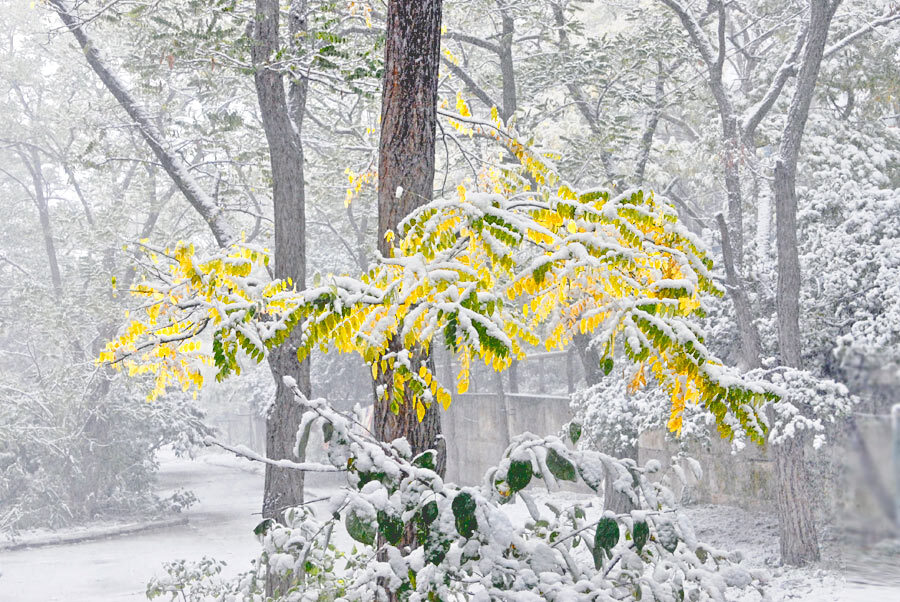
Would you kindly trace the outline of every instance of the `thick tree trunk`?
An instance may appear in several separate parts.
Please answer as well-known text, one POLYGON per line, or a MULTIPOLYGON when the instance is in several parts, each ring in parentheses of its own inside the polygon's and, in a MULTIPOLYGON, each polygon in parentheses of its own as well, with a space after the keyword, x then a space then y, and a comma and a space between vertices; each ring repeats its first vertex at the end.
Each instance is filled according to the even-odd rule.
MULTIPOLYGON (((810 4, 809 30, 802 64, 784 128, 775 170, 774 192, 776 208, 776 236, 778 256, 778 271, 776 304, 778 316, 778 337, 781 360, 784 365, 797 367, 801 365, 801 343, 799 325, 799 300, 801 276, 797 238, 797 201, 795 187, 797 164, 802 138, 824 51, 831 20, 840 0, 812 0, 810 4)), ((808 489, 809 477, 806 470, 803 437, 796 436, 780 446, 773 446, 778 484, 778 500, 782 560, 787 564, 800 565, 819 560, 820 555, 808 489)))
MULTIPOLYGON (((388 4, 380 145, 379 149, 378 222, 379 250, 387 257, 391 246, 383 235, 390 230, 395 230, 400 221, 416 208, 431 201, 433 192, 437 92, 442 6, 441 0, 391 0, 388 4)), ((391 412, 388 402, 375 400, 375 433, 384 441, 405 436, 416 454, 429 449, 443 450, 438 406, 434 403, 428 409, 422 422, 418 422, 414 405, 408 400, 400 405, 397 414, 391 412)), ((440 453, 439 463, 443 469, 446 454, 440 453)), ((392 379, 392 374, 384 374, 382 378, 392 379)))
MULTIPOLYGON (((305 211, 303 154, 298 121, 305 108, 305 88, 292 91, 289 104, 282 73, 270 64, 272 54, 280 47, 279 24, 279 3, 275 0, 257 0, 251 55, 255 68, 255 84, 264 128, 268 144, 272 172, 275 238, 274 243, 274 276, 280 279, 291 279, 297 289, 305 287, 305 211)), ((269 365, 276 382, 276 398, 267 418, 266 455, 272 459, 304 459, 306 449, 294 449, 302 412, 291 391, 282 381, 285 376, 291 376, 306 395, 310 394, 309 364, 297 362, 296 352, 300 342, 300 329, 295 329, 287 341, 269 354, 269 365)), ((284 511, 303 502, 304 472, 266 465, 263 517, 282 520, 284 511)), ((292 7, 291 19, 302 19, 303 7, 292 7)), ((302 81, 290 85, 304 86, 302 81)), ((292 22, 291 30, 298 26, 292 22)))
MULTIPOLYGON (((378 190, 378 231, 379 249, 384 256, 390 256, 391 245, 384 236, 389 231, 396 231, 398 225, 411 211, 432 200, 435 159, 434 150, 436 131, 437 87, 441 30, 442 0, 389 0, 388 4, 379 155, 378 190)), ((436 403, 431 404, 420 423, 412 399, 406 398, 392 410, 390 402, 376 396, 374 411, 374 428, 376 436, 385 442, 405 436, 414 455, 430 449, 437 450, 436 471, 443 476, 446 466, 446 450, 441 433, 440 411, 436 403)), ((419 349, 412 349, 413 371, 423 363, 428 363, 433 371, 434 364, 430 357, 419 349)), ((398 546, 416 546, 415 533, 408 527, 398 546)), ((390 384, 393 379, 393 373, 380 374, 376 384, 390 384)), ((391 351, 400 351, 402 341, 394 340, 390 346, 391 351)), ((388 600, 398 600, 396 593, 388 592, 388 600)))

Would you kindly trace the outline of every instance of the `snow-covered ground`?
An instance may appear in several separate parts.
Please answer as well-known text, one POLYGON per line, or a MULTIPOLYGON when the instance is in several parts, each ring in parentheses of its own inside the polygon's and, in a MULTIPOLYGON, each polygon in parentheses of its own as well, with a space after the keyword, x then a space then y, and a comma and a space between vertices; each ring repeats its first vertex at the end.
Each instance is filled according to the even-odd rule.
MULTIPOLYGON (((227 561, 225 577, 247 569, 259 548, 251 529, 260 521, 259 510, 263 480, 261 466, 225 455, 206 455, 195 461, 164 457, 159 482, 163 491, 181 488, 193 489, 200 501, 186 513, 190 522, 186 525, 73 544, 0 552, 0 602, 111 602, 143 599, 147 581, 154 575, 162 575, 162 563, 179 558, 197 560, 207 556, 227 561)), ((719 506, 700 506, 687 509, 699 538, 719 548, 740 549, 749 565, 767 568, 772 575, 768 596, 772 602, 900 602, 900 542, 883 542, 869 548, 832 537, 823 542, 824 560, 817 568, 784 569, 774 566, 778 550, 777 524, 772 516, 719 506)), ((738 602, 759 601, 754 592, 738 602)), ((526 515, 524 508, 512 508, 514 514, 526 515)), ((578 494, 560 492, 553 497, 566 497, 578 494)), ((320 497, 314 486, 308 497, 320 497)))
POLYGON ((107 602, 145 599, 146 582, 155 574, 162 574, 162 563, 179 558, 198 560, 205 556, 225 560, 230 575, 246 570, 258 551, 258 544, 251 530, 259 522, 263 473, 248 462, 223 456, 205 456, 193 461, 166 456, 161 460, 160 487, 165 491, 181 488, 193 490, 200 500, 186 512, 190 522, 186 525, 73 544, 41 547, 0 553, 0 602, 107 602))
MULTIPOLYGON (((858 537, 825 532, 821 543, 823 559, 819 565, 803 569, 776 567, 779 554, 777 519, 774 514, 754 513, 732 507, 705 505, 686 509, 699 539, 720 548, 741 551, 747 564, 768 569, 771 577, 767 593, 772 601, 837 602, 900 602, 900 541, 885 541, 869 546, 863 545, 858 537)), ((759 595, 747 595, 746 600, 759 600, 759 595)))

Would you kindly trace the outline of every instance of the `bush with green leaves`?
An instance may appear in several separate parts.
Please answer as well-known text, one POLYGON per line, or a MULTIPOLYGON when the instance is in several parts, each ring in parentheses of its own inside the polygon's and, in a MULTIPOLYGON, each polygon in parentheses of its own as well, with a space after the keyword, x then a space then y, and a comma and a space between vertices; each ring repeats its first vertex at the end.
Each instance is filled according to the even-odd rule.
POLYGON ((172 445, 181 453, 199 442, 209 431, 202 423, 202 416, 187 396, 172 394, 151 405, 115 378, 107 395, 94 399, 83 394, 84 384, 55 388, 29 394, 9 387, 0 387, 0 532, 14 533, 33 528, 57 528, 91 521, 153 515, 180 510, 193 502, 193 495, 184 491, 162 500, 153 491, 157 461, 154 454, 163 446, 172 445))
POLYGON ((461 487, 445 482, 433 470, 434 454, 430 451, 413 457, 404 438, 388 443, 377 441, 356 418, 333 410, 325 400, 308 401, 295 389, 299 403, 307 409, 305 423, 322 430, 328 465, 295 465, 296 469, 346 471, 347 485, 330 497, 325 510, 316 514, 306 506, 288 513, 285 525, 267 519, 256 528, 264 549, 253 570, 216 592, 214 599, 266 600, 264 579, 273 579, 275 600, 386 600, 389 592, 405 600, 714 600, 725 600, 731 588, 762 590, 765 574, 742 567, 739 558, 698 541, 687 519, 676 509, 673 493, 651 475, 662 469, 655 460, 642 467, 631 460, 620 460, 596 451, 574 449, 558 437, 540 437, 527 433, 514 438, 498 465, 487 471, 480 487, 461 487), (533 485, 539 482, 556 491, 564 481, 598 493, 608 478, 631 497, 637 509, 626 515, 605 510, 600 495, 536 495, 533 485), (355 542, 352 550, 338 550, 336 529, 343 529, 355 542))

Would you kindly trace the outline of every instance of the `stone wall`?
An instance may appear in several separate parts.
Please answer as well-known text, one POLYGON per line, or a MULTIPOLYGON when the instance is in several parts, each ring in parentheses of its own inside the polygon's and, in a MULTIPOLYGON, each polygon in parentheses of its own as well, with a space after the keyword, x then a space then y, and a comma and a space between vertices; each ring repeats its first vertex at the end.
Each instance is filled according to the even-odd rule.
POLYGON ((499 461, 509 442, 509 437, 527 431, 540 436, 556 435, 572 417, 567 396, 535 396, 519 394, 507 394, 503 396, 487 393, 455 394, 450 409, 442 414, 442 426, 448 445, 448 461, 447 480, 465 485, 479 484, 486 470, 499 461))

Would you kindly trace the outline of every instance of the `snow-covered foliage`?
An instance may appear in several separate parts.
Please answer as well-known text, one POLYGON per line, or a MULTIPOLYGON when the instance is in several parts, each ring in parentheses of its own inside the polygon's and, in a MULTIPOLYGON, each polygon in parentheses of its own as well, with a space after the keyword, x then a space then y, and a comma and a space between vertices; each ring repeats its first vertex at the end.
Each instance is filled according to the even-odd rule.
POLYGON ((203 364, 216 366, 218 380, 239 371, 238 352, 261 361, 269 348, 282 344, 295 326, 304 330, 298 358, 306 358, 314 347, 359 353, 371 370, 378 395, 396 411, 408 395, 420 417, 434 400, 447 407, 451 396, 409 349, 428 349, 437 341, 459 355, 458 392, 467 391, 471 362, 478 356, 495 371, 507 368, 514 358, 523 359, 527 348, 542 342, 548 350, 566 348, 576 333, 593 333, 607 369, 616 350, 653 376, 673 396, 668 428, 679 431, 685 405, 698 402, 711 410, 724 434, 737 425, 759 441, 764 436, 754 408, 773 395, 763 387, 747 385, 709 352, 693 318, 701 317, 700 294, 722 294, 711 278, 711 265, 699 240, 680 224, 670 203, 636 189, 617 195, 601 190, 577 193, 561 180, 548 159, 522 143, 496 120, 485 122, 459 115, 450 124, 502 140, 522 165, 498 174, 489 191, 473 194, 460 187, 457 199, 434 201, 417 209, 401 223, 396 247, 360 277, 342 276, 315 277, 312 287, 295 292, 287 281, 268 282, 263 271, 268 259, 263 250, 241 245, 201 259, 190 245, 150 254, 156 279, 134 286, 131 293, 146 300, 142 313, 101 356, 102 360, 123 362, 130 372, 156 374, 155 397, 170 385, 201 386, 203 364), (525 176, 543 184, 533 192, 524 185, 525 176), (406 347, 398 351, 390 346, 395 339, 406 347))
POLYGON ((808 371, 785 367, 779 367, 772 369, 760 369, 749 372, 748 377, 772 383, 781 398, 776 402, 767 404, 766 409, 770 411, 768 441, 776 445, 804 431, 813 436, 812 443, 817 450, 826 442, 829 429, 851 413, 858 399, 850 394, 846 386, 831 380, 822 378, 808 371))
MULTIPOLYGON (((376 600, 393 591, 408 600, 570 600, 588 597, 593 600, 725 600, 732 588, 762 588, 766 575, 742 568, 739 557, 699 542, 686 518, 677 511, 671 491, 650 478, 662 468, 657 461, 643 467, 594 451, 574 451, 556 437, 539 438, 526 432, 512 441, 499 464, 486 473, 481 487, 460 487, 444 482, 432 469, 432 451, 412 458, 404 438, 388 443, 377 441, 353 417, 334 411, 325 400, 308 401, 295 389, 296 396, 327 442, 326 454, 332 467, 347 471, 347 485, 331 497, 327 509, 318 516, 305 507, 289 511, 286 526, 265 520, 257 529, 264 548, 255 569, 219 590, 213 598, 221 600, 263 600, 263 578, 275 579, 277 599, 302 601, 327 599, 376 600), (606 478, 630 496, 638 509, 624 516, 605 511, 600 497, 588 497, 571 504, 537 503, 528 485, 538 478, 553 490, 563 481, 580 483, 597 492, 606 478), (357 542, 354 551, 335 549, 334 529, 343 529, 357 542), (521 525, 506 511, 518 496, 527 508, 529 518, 521 525), (405 547, 413 535, 420 545, 412 550, 405 547)), ((160 594, 184 591, 186 570, 180 565, 169 571, 171 578, 150 584, 160 594)), ((206 587, 193 587, 198 600, 210 594, 206 587)), ((214 575, 215 569, 197 572, 194 578, 214 575)))
POLYGON ((17 394, 8 388, 0 394, 0 531, 9 533, 41 527, 55 528, 101 519, 106 520, 135 515, 152 515, 179 510, 192 502, 192 496, 182 491, 163 501, 153 493, 154 475, 157 465, 153 455, 162 445, 173 444, 179 451, 185 451, 209 431, 201 422, 202 416, 187 399, 173 395, 152 406, 142 401, 138 393, 117 389, 100 400, 84 400, 78 388, 72 396, 59 391, 53 396, 17 394))
POLYGON ((804 189, 799 218, 804 234, 804 262, 810 276, 804 302, 811 310, 809 332, 820 335, 813 338, 827 353, 836 347, 841 357, 861 356, 878 365, 900 361, 900 188, 900 133, 894 128, 872 126, 863 128, 855 124, 829 124, 816 120, 808 143, 810 174, 808 187, 804 189), (820 342, 823 335, 829 338, 820 342))
MULTIPOLYGON (((802 433, 812 436, 812 445, 817 449, 828 442, 828 436, 841 419, 849 416, 859 399, 850 394, 846 386, 808 371, 785 367, 749 371, 745 376, 749 381, 765 383, 780 397, 775 401, 767 401, 759 411, 767 427, 767 442, 780 444, 787 438, 802 433)), ((640 433, 661 428, 665 427, 669 403, 665 392, 656 387, 632 388, 624 378, 606 378, 595 386, 577 391, 572 397, 574 420, 584 431, 583 447, 600 450, 615 455, 633 455, 640 433)), ((708 441, 710 436, 715 436, 715 421, 706 409, 696 405, 688 405, 685 410, 680 442, 708 441)), ((740 428, 734 428, 732 444, 737 451, 746 445, 747 438, 740 428)))
MULTIPOLYGON (((664 429, 669 418, 670 398, 659 386, 651 385, 641 388, 632 388, 626 379, 611 376, 591 387, 578 390, 572 395, 571 402, 575 423, 581 425, 584 434, 580 445, 618 457, 635 457, 640 434, 649 430, 664 429)), ((677 441, 707 441, 715 428, 715 421, 712 415, 700 405, 687 404, 684 409, 682 429, 677 441)))

